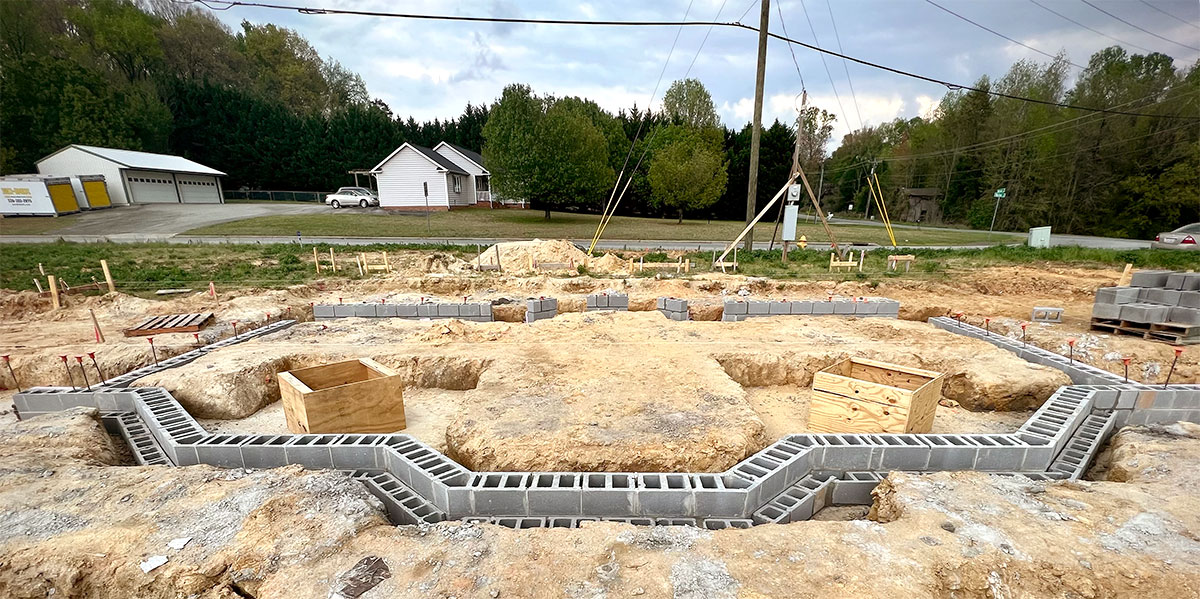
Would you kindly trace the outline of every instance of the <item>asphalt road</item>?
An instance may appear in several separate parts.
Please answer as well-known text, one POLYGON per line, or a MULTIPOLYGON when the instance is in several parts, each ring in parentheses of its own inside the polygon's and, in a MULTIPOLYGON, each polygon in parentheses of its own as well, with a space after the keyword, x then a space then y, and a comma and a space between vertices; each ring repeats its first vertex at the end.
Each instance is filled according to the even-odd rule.
MULTIPOLYGON (((208 243, 290 243, 298 241, 295 236, 186 236, 183 232, 200 227, 261 216, 323 213, 331 209, 321 204, 279 203, 235 203, 219 205, 187 205, 169 204, 130 206, 116 209, 84 212, 77 216, 72 224, 49 234, 37 235, 0 235, 0 243, 46 243, 61 240, 76 242, 113 242, 120 243, 161 242, 183 244, 208 243)), ((357 245, 381 243, 406 244, 490 245, 499 241, 513 241, 517 239, 489 238, 361 237, 305 237, 302 242, 326 245, 357 245)), ((729 240, 695 241, 647 240, 602 240, 597 247, 605 250, 643 249, 721 251, 729 240)), ((1070 235, 1052 234, 1050 244, 1117 249, 1141 249, 1150 247, 1149 241, 1070 235)), ((875 221, 841 221, 856 224, 881 225, 875 221)), ((755 242, 754 249, 767 249, 770 242, 755 242)), ((828 244, 811 243, 808 247, 827 248, 828 244)), ((896 224, 896 228, 917 228, 913 225, 896 224)), ((591 241, 579 239, 572 242, 585 245, 591 241)), ((975 246, 935 246, 940 247, 979 247, 975 246)), ((916 248, 934 246, 910 246, 916 248)))

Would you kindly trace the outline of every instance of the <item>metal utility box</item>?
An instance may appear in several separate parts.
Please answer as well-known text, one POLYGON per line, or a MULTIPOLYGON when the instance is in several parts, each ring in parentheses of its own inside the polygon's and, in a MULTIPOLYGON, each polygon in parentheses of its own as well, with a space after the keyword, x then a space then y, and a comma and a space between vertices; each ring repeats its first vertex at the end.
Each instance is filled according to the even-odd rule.
POLYGON ((1051 226, 1035 227, 1029 229, 1028 246, 1036 248, 1046 248, 1050 247, 1051 226))
POLYGON ((292 433, 391 433, 406 428, 403 398, 403 378, 390 369, 368 358, 360 358, 281 373, 277 375, 287 426, 292 433))
POLYGON ((940 399, 945 374, 860 358, 848 358, 815 373, 810 403, 809 431, 830 433, 927 433, 931 431, 936 408, 940 399))
POLYGON ((66 177, 47 177, 18 175, 0 178, 0 214, 9 215, 46 215, 53 216, 78 212, 80 208, 70 179, 66 177))

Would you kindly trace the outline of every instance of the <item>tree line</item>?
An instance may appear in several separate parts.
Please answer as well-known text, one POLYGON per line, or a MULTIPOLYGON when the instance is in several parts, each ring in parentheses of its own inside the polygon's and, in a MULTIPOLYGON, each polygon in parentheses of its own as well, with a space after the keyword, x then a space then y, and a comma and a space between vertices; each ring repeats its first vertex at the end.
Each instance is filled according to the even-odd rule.
MULTIPOLYGON (((33 172, 37 159, 71 143, 180 154, 228 173, 226 188, 329 190, 353 181, 346 171, 371 167, 405 141, 430 147, 444 140, 484 154, 496 194, 530 200, 534 207, 598 212, 619 197, 618 214, 741 220, 745 215, 751 129, 722 126, 707 90, 696 79, 673 82, 657 112, 636 107, 611 113, 587 98, 542 96, 526 85, 509 85, 491 105, 468 105, 458 118, 421 122, 395 114, 384 102, 371 98, 361 78, 318 52, 297 32, 269 24, 227 28, 207 10, 162 0, 7 0, 0 9, 0 172, 33 172)), ((1182 118, 1200 116, 1200 66, 1177 69, 1169 55, 1135 55, 1114 46, 1096 53, 1070 87, 1065 56, 1048 63, 1018 62, 1000 79, 981 78, 974 87, 1059 103, 1108 107, 1155 116, 1105 114, 999 98, 975 91, 948 91, 932 114, 858 128, 827 155, 835 116, 809 105, 796 121, 763 126, 757 204, 762 207, 788 176, 795 151, 825 209, 839 213, 868 207, 868 178, 874 170, 893 219, 906 218, 909 188, 931 189, 941 220, 987 229, 995 209, 997 229, 1050 225, 1060 232, 1145 236, 1200 218, 1200 123, 1182 118), (997 206, 992 195, 1002 186, 1008 194, 997 206)))

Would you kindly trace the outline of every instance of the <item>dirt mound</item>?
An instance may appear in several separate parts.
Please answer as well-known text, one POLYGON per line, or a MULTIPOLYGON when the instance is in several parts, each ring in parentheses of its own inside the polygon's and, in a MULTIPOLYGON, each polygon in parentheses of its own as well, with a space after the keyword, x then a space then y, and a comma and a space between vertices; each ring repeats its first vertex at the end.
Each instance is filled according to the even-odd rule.
POLYGON ((622 273, 630 273, 629 262, 620 258, 613 254, 605 254, 601 257, 591 259, 588 264, 588 269, 593 272, 609 274, 622 273))
POLYGON ((531 272, 532 263, 583 264, 587 256, 584 252, 567 240, 540 240, 536 239, 531 241, 509 242, 498 243, 485 250, 479 260, 483 265, 497 265, 497 252, 499 252, 500 267, 506 272, 531 272))

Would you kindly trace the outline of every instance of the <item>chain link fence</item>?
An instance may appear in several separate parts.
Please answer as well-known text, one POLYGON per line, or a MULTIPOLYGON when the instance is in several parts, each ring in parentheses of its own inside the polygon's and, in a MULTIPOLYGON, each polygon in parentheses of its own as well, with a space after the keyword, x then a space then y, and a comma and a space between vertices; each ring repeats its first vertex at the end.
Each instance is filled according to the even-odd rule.
POLYGON ((224 190, 224 197, 226 201, 281 201, 304 202, 315 202, 319 203, 324 201, 325 196, 334 192, 314 191, 292 191, 270 190, 224 190))

